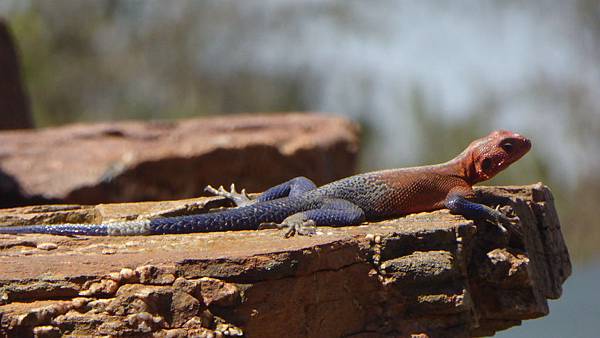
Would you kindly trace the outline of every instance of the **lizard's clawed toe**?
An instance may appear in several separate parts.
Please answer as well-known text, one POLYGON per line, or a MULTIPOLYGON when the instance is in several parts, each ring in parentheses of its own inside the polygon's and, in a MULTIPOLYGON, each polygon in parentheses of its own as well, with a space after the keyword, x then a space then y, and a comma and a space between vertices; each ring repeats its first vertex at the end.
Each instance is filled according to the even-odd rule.
POLYGON ((258 229, 260 230, 265 229, 281 229, 285 230, 283 236, 287 238, 297 235, 304 236, 311 236, 316 234, 316 223, 312 220, 303 218, 296 215, 292 215, 285 219, 283 222, 279 223, 270 222, 261 224, 258 229))
POLYGON ((518 236, 521 237, 524 235, 520 226, 521 222, 518 216, 511 216, 505 215, 509 208, 504 207, 500 209, 498 206, 496 210, 501 210, 505 213, 499 213, 500 217, 498 218, 496 223, 503 233, 506 234, 513 233, 518 236))
POLYGON ((249 205, 255 202, 248 195, 245 189, 242 189, 240 193, 236 192, 235 184, 231 184, 229 192, 222 185, 217 189, 216 189, 210 185, 206 185, 205 191, 217 196, 221 196, 226 198, 234 202, 238 206, 244 206, 249 205))
POLYGON ((290 224, 281 224, 280 228, 286 229, 284 236, 286 238, 292 237, 296 234, 303 236, 311 236, 316 234, 316 228, 314 220, 305 220, 307 221, 288 223, 290 224))

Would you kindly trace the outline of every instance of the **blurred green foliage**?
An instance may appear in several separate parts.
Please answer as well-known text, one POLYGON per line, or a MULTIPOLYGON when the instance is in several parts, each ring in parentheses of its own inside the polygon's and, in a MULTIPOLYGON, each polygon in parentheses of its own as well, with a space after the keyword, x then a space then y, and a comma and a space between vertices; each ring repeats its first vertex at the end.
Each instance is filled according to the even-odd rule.
POLYGON ((145 23, 143 31, 136 23, 137 14, 131 12, 141 8, 139 3, 106 0, 94 2, 62 0, 54 2, 32 1, 26 10, 16 10, 7 16, 20 47, 26 83, 33 99, 33 112, 38 126, 43 127, 78 121, 91 121, 160 118, 178 118, 194 116, 238 112, 304 110, 295 81, 277 75, 241 71, 224 78, 216 78, 192 66, 197 56, 186 50, 186 31, 192 24, 193 17, 187 16, 181 21, 174 20, 167 25, 145 23))

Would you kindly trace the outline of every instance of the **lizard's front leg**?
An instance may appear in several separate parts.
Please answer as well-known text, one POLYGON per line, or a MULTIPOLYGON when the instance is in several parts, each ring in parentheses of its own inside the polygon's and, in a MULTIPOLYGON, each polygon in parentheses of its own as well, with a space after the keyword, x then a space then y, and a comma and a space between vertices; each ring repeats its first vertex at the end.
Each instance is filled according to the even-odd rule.
POLYGON ((495 223, 503 233, 507 233, 505 226, 517 234, 521 235, 521 231, 515 226, 519 221, 518 217, 508 217, 498 210, 479 203, 474 202, 469 200, 460 194, 454 193, 448 196, 445 201, 445 205, 451 212, 465 216, 466 218, 485 219, 495 223))

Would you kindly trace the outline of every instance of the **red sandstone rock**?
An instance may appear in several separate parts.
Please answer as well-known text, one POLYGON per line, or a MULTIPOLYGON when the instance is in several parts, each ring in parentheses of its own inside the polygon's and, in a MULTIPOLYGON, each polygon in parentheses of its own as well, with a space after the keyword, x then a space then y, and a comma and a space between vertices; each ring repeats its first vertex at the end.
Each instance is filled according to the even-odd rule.
POLYGON ((27 131, 0 132, 0 190, 6 186, 0 197, 0 206, 8 206, 54 202, 66 203, 93 204, 111 202, 176 199, 200 196, 207 184, 217 185, 234 183, 251 191, 260 191, 294 177, 304 175, 322 184, 353 174, 355 169, 358 137, 356 125, 343 118, 312 114, 287 114, 283 115, 255 115, 154 122, 127 122, 71 125, 62 127, 27 131))
MULTIPOLYGON (((485 187, 476 189, 479 198, 492 203, 507 197, 520 220, 524 236, 503 237, 493 225, 472 222, 443 210, 353 227, 321 228, 323 235, 283 239, 279 231, 269 230, 177 235, 120 237, 72 237, 41 235, 0 235, 0 336, 63 335, 145 335, 183 337, 195 335, 265 337, 465 337, 488 335, 548 313, 547 299, 560 298, 562 284, 572 271, 550 190, 540 184, 521 187, 485 187), (54 250, 39 249, 40 243, 55 243, 54 250)), ((37 221, 36 210, 44 220, 77 219, 99 207, 75 207, 40 206, 0 211, 0 223, 12 222, 25 224, 37 221)), ((163 207, 170 211, 178 201, 122 204, 104 209, 100 221, 128 219, 155 213, 163 207)), ((201 210, 224 200, 217 198, 201 199, 193 203, 189 200, 180 201, 181 211, 194 204, 201 210)))

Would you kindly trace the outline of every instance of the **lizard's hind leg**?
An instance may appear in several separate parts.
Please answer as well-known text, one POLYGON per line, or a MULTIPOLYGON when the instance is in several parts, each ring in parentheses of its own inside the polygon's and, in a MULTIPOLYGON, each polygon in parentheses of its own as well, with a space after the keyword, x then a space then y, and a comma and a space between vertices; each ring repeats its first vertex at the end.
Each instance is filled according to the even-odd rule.
POLYGON ((235 184, 231 185, 230 191, 225 190, 221 185, 218 190, 209 185, 204 189, 206 191, 218 196, 222 196, 227 198, 234 202, 238 206, 243 206, 250 205, 257 202, 263 202, 285 197, 291 197, 299 195, 316 188, 316 186, 312 181, 305 177, 297 177, 288 181, 270 188, 253 200, 247 194, 244 188, 239 194, 235 189, 235 184))
POLYGON ((296 213, 288 217, 278 224, 271 223, 265 225, 274 225, 279 228, 286 228, 285 237, 289 237, 296 234, 303 235, 311 235, 316 233, 315 226, 332 226, 336 227, 357 225, 364 221, 365 217, 363 210, 354 204, 348 201, 340 199, 329 199, 323 203, 320 208, 307 210, 302 212, 296 213))
POLYGON ((257 201, 262 202, 276 199, 286 197, 292 197, 300 195, 317 187, 314 182, 309 179, 305 177, 300 176, 270 188, 257 197, 257 201))

